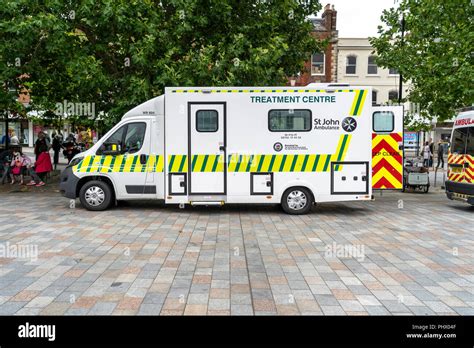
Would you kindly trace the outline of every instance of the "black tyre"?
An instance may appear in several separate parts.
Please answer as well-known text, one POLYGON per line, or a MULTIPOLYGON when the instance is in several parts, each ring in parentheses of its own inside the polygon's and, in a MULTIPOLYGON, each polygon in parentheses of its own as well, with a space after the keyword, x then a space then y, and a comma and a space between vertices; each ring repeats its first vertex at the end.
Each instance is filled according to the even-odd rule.
POLYGON ((313 197, 310 191, 303 187, 294 187, 285 191, 283 195, 281 204, 284 211, 289 214, 296 215, 305 214, 309 212, 313 203, 313 197))
POLYGON ((426 185, 424 188, 424 193, 428 193, 429 189, 429 185, 426 185))
POLYGON ((79 195, 80 201, 83 207, 88 210, 95 211, 101 211, 107 209, 111 205, 112 199, 112 191, 110 187, 106 182, 94 180, 86 183, 81 189, 79 195))

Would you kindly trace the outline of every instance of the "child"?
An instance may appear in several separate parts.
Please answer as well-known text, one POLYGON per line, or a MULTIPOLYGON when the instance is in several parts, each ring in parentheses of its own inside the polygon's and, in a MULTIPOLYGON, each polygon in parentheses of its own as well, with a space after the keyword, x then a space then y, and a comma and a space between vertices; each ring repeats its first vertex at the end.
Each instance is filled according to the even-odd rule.
POLYGON ((11 179, 11 185, 15 184, 15 177, 19 175, 20 179, 19 185, 23 185, 23 178, 22 169, 25 165, 24 163, 24 159, 20 152, 14 152, 12 161, 10 165, 11 169, 10 175, 11 179))
MULTIPOLYGON (((45 184, 39 177, 33 168, 32 163, 28 156, 27 156, 20 152, 21 153, 16 153, 19 155, 14 155, 14 159, 12 162, 12 173, 13 171, 13 162, 20 163, 21 161, 22 166, 19 168, 23 167, 25 167, 28 169, 28 173, 31 177, 32 180, 26 185, 29 186, 44 186, 45 184)), ((20 168, 20 172, 21 180, 20 185, 23 184, 23 176, 20 168)), ((12 185, 14 182, 13 176, 12 175, 12 185)))

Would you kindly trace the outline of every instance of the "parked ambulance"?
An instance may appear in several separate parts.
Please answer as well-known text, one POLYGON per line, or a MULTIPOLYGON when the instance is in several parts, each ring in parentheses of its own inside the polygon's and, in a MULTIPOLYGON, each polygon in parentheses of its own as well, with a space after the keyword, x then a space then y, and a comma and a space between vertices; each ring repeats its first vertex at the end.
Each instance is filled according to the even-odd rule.
POLYGON ((61 176, 60 191, 67 197, 73 199, 78 197, 85 208, 91 210, 103 210, 120 200, 163 200, 166 204, 193 205, 221 205, 229 203, 281 204, 285 212, 293 214, 307 213, 313 204, 322 202, 365 201, 372 199, 372 189, 402 189, 403 142, 403 110, 401 106, 373 107, 371 87, 352 87, 345 85, 311 85, 304 87, 284 87, 166 88, 164 95, 152 99, 127 112, 119 123, 91 148, 75 157, 61 176))
POLYGON ((448 178, 445 184, 447 197, 452 200, 457 200, 465 202, 474 206, 474 109, 470 108, 459 113, 455 120, 451 138, 451 146, 448 155, 448 178))

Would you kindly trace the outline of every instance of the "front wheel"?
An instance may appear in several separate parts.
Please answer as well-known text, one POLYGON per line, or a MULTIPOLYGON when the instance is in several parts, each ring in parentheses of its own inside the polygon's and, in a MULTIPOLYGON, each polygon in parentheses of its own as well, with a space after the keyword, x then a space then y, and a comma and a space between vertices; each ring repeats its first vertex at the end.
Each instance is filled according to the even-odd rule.
POLYGON ((296 215, 305 214, 309 212, 311 208, 313 201, 312 195, 308 189, 301 187, 289 188, 283 195, 282 200, 282 208, 286 213, 296 215))
POLYGON ((86 183, 81 189, 79 195, 80 201, 83 207, 84 207, 88 210, 95 211, 99 211, 107 209, 110 205, 112 201, 112 191, 110 187, 106 182, 94 180, 86 183))

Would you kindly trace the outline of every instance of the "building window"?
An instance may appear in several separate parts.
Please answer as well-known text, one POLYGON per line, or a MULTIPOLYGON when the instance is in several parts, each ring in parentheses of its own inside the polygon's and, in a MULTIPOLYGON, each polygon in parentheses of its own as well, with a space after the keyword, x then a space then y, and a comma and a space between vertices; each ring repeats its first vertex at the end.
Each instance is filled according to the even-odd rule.
POLYGON ((368 74, 376 74, 378 73, 378 69, 377 65, 375 61, 375 56, 369 56, 368 59, 368 74))
POLYGON ((394 101, 398 101, 398 91, 394 90, 390 91, 389 91, 388 95, 388 99, 393 102, 394 101))
POLYGON ((346 74, 356 74, 357 57, 355 56, 347 56, 346 59, 346 74))
POLYGON ((218 129, 218 112, 215 110, 198 110, 196 113, 196 130, 199 132, 216 132, 218 129))
POLYGON ((376 90, 372 90, 372 105, 376 105, 377 103, 377 98, 378 92, 376 90))
POLYGON ((316 53, 312 55, 311 74, 314 75, 324 75, 325 71, 325 55, 322 53, 316 53))
POLYGON ((381 112, 377 112, 373 113, 373 131, 376 132, 392 132, 394 129, 394 116, 393 112, 389 111, 385 111, 381 112))
POLYGON ((392 75, 397 75, 399 74, 397 69, 393 68, 389 68, 389 74, 392 75))
POLYGON ((273 132, 292 131, 311 131, 311 119, 312 119, 310 110, 295 110, 288 109, 284 110, 269 110, 269 130, 273 132))

